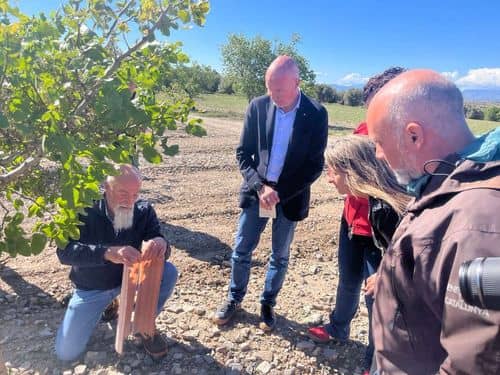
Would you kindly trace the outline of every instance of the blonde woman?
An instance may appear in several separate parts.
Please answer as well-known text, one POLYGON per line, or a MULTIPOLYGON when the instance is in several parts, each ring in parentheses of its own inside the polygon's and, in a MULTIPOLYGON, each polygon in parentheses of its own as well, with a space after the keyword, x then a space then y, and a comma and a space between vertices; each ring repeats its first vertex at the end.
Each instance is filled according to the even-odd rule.
MULTIPOLYGON (((376 272, 382 257, 382 250, 386 249, 394 232, 400 217, 409 199, 386 163, 375 158, 375 146, 366 136, 350 135, 334 140, 325 153, 327 168, 328 182, 334 185, 340 194, 346 194, 361 198, 369 198, 369 221, 371 225, 371 236, 358 235, 349 231, 341 231, 338 254, 339 272, 339 283, 336 296, 336 307, 330 315, 330 323, 324 326, 311 327, 308 332, 310 337, 317 342, 326 342, 332 339, 343 341, 348 339, 350 324, 358 307, 361 286, 364 280, 365 299, 370 321, 376 272)), ((371 334, 371 323, 369 333, 369 344, 364 361, 366 374, 372 359, 374 349, 371 334)))

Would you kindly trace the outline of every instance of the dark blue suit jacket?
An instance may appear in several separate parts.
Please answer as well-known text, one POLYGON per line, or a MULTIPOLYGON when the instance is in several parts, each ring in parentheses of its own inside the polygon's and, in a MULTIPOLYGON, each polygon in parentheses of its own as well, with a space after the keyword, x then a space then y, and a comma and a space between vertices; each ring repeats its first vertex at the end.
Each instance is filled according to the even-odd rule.
MULTIPOLYGON (((328 117, 326 109, 320 104, 301 93, 300 105, 297 111, 284 165, 276 187, 285 216, 291 221, 299 221, 307 217, 309 208, 310 194, 310 185, 321 175, 324 164, 324 153, 327 142, 328 130, 328 117)), ((240 140, 236 153, 239 167, 244 179, 240 192, 240 207, 244 208, 258 200, 256 188, 256 182, 264 183, 270 155, 272 148, 276 107, 268 95, 253 99, 249 105, 245 116, 244 125, 240 140)))

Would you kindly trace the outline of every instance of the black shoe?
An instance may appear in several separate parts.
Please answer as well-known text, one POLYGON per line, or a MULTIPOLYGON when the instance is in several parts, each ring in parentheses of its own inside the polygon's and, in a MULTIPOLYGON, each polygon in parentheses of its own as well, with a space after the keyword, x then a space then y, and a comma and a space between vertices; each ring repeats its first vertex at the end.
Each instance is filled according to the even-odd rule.
POLYGON ((261 304, 261 321, 259 325, 260 328, 264 331, 270 331, 274 329, 276 324, 276 318, 273 307, 269 305, 263 304, 261 304))
POLYGON ((115 298, 107 307, 101 316, 101 321, 104 322, 110 322, 114 320, 118 317, 119 302, 118 298, 115 298))
POLYGON ((218 308, 213 319, 214 323, 218 325, 224 325, 228 323, 233 317, 241 305, 235 301, 232 301, 228 300, 218 308))

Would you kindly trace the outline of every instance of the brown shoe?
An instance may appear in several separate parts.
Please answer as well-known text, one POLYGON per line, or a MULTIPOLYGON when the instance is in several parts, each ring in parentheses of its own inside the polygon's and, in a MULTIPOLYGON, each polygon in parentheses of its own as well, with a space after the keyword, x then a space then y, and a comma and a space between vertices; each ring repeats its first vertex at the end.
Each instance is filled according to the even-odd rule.
POLYGON ((139 333, 135 334, 135 343, 136 345, 140 343, 143 347, 147 354, 149 354, 153 359, 157 360, 163 357, 167 354, 168 350, 166 341, 161 334, 156 330, 153 336, 151 336, 139 333))
POLYGON ((102 313, 101 317, 101 321, 106 322, 110 322, 114 320, 118 317, 119 302, 118 298, 115 298, 106 308, 104 312, 102 313))

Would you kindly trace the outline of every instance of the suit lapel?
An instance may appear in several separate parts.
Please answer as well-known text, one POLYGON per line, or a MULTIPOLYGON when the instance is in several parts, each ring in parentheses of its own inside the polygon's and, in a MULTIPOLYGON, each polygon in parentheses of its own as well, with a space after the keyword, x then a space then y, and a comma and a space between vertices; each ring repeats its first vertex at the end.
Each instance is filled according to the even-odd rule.
POLYGON ((291 161, 291 156, 296 148, 300 147, 303 140, 302 136, 306 130, 305 127, 307 121, 306 100, 303 94, 301 92, 301 101, 298 109, 296 115, 288 145, 287 152, 282 172, 283 175, 288 165, 291 161))
POLYGON ((268 156, 268 158, 271 152, 274 130, 275 117, 276 111, 276 107, 270 97, 269 99, 269 106, 267 110, 266 123, 266 133, 268 156))

